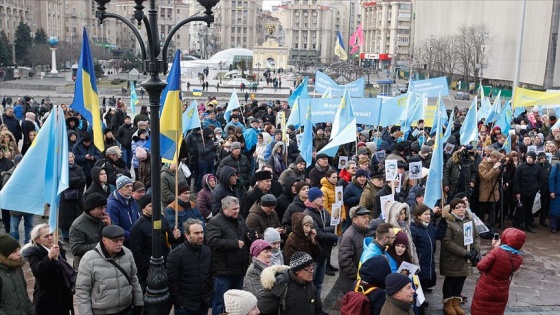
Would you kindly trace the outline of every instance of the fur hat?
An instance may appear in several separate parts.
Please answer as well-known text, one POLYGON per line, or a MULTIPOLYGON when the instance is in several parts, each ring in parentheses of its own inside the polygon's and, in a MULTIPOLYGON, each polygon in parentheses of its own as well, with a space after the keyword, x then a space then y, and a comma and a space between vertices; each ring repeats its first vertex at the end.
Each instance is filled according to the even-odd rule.
POLYGON ((259 171, 255 173, 255 179, 258 181, 263 180, 267 180, 272 179, 272 173, 269 171, 259 171))
POLYGON ((402 274, 398 273, 392 273, 387 276, 385 280, 386 289, 386 294, 389 296, 393 295, 399 291, 404 287, 411 282, 410 278, 402 274))
POLYGON ((121 174, 117 176, 116 183, 116 189, 119 190, 123 187, 128 184, 132 184, 133 183, 132 179, 124 175, 121 174))
POLYGON ((311 203, 312 202, 318 198, 324 196, 323 192, 318 188, 317 187, 313 187, 309 189, 308 195, 308 199, 311 203))
POLYGON ((230 315, 245 315, 249 313, 257 304, 257 298, 251 293, 246 291, 240 290, 232 289, 225 292, 224 297, 224 301, 225 311, 230 315))
POLYGON ((89 213, 94 208, 107 205, 107 200, 104 196, 99 193, 94 192, 88 195, 84 203, 84 211, 89 213))
POLYGON ((293 272, 299 271, 300 270, 314 263, 313 259, 312 258, 308 253, 299 251, 293 254, 290 260, 290 267, 293 272))
POLYGON ((18 241, 14 239, 14 238, 7 234, 2 234, 4 235, 0 235, 0 255, 7 257, 11 254, 17 249, 21 247, 21 246, 18 241))

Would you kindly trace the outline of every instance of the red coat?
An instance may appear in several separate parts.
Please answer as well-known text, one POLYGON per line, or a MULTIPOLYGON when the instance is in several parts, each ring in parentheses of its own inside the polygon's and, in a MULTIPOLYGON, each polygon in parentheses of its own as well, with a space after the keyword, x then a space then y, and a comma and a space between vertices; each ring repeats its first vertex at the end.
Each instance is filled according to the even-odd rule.
MULTIPOLYGON (((510 280, 512 273, 518 270, 523 261, 522 256, 503 249, 499 247, 495 247, 478 263, 477 267, 482 273, 477 283, 472 302, 471 311, 471 315, 489 315, 504 314, 505 309, 508 301, 509 293, 510 280)), ((502 244, 506 244, 514 248, 519 250, 525 241, 525 233, 520 230, 511 228, 505 230, 502 235, 502 244)))

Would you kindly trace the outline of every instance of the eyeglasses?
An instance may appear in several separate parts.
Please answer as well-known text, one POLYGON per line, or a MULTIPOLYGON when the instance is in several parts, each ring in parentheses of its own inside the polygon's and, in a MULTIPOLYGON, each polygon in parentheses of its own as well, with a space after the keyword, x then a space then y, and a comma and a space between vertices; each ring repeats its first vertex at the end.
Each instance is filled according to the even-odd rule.
POLYGON ((306 268, 301 269, 309 273, 313 272, 315 270, 315 266, 313 265, 311 265, 311 266, 307 268, 306 268))
POLYGON ((126 238, 117 238, 115 239, 110 239, 112 242, 117 243, 124 243, 125 239, 126 238))

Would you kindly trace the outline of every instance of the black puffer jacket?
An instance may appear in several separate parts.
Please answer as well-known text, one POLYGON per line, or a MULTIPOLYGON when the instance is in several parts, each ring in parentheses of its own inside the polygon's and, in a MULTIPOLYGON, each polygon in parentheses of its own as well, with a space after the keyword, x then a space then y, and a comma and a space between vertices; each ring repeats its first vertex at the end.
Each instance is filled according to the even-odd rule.
POLYGON ((85 188, 86 181, 86 177, 80 166, 75 163, 69 166, 69 188, 63 192, 60 197, 59 214, 59 226, 63 229, 69 229, 73 222, 83 211, 83 200, 82 196, 85 188), (69 199, 66 197, 78 197, 75 199, 69 199), (70 196, 74 193, 75 191, 75 196, 70 196))
POLYGON ((313 227, 317 233, 317 240, 321 247, 321 254, 319 258, 326 259, 331 252, 331 247, 336 244, 338 240, 338 236, 334 234, 335 230, 335 226, 330 226, 330 220, 331 222, 330 214, 325 210, 320 210, 315 208, 311 208, 307 207, 303 214, 310 215, 314 220, 313 227))
POLYGON ((208 222, 206 229, 206 238, 208 246, 212 249, 212 268, 214 276, 244 276, 249 264, 249 241, 246 236, 248 231, 244 219, 240 216, 233 218, 225 216, 221 209, 219 213, 208 222), (239 249, 239 240, 244 241, 245 245, 239 249))
POLYGON ((303 212, 306 208, 305 204, 304 203, 299 197, 300 196, 295 196, 297 197, 294 197, 293 201, 287 208, 283 215, 281 224, 286 230, 286 235, 289 235, 292 231, 292 215, 295 213, 303 212))
POLYGON ((243 185, 247 188, 250 182, 250 172, 251 168, 248 160, 246 156, 241 153, 238 158, 234 158, 232 153, 226 157, 220 162, 217 174, 221 177, 221 173, 225 166, 229 166, 237 170, 243 182, 243 185))
POLYGON ((519 193, 524 196, 528 196, 535 195, 539 191, 542 184, 545 178, 544 177, 542 168, 535 164, 522 163, 517 167, 513 182, 513 193, 515 194, 519 193))
POLYGON ((218 184, 212 192, 211 204, 212 206, 212 214, 215 215, 219 213, 221 208, 221 200, 227 196, 232 196, 237 197, 241 201, 245 191, 244 187, 241 184, 240 180, 238 178, 236 185, 232 186, 229 185, 229 178, 238 171, 231 167, 224 167, 218 177, 218 184))
POLYGON ((275 209, 277 213, 279 218, 282 219, 285 211, 293 201, 296 195, 292 193, 291 188, 291 187, 295 182, 299 180, 294 177, 288 177, 285 179, 284 188, 284 192, 281 196, 277 198, 277 205, 275 209))
POLYGON ((168 278, 169 289, 174 307, 177 309, 183 308, 189 311, 194 312, 199 309, 202 302, 209 307, 211 306, 213 287, 213 280, 211 273, 212 252, 207 245, 197 246, 186 242, 173 249, 169 254, 166 267, 168 278))

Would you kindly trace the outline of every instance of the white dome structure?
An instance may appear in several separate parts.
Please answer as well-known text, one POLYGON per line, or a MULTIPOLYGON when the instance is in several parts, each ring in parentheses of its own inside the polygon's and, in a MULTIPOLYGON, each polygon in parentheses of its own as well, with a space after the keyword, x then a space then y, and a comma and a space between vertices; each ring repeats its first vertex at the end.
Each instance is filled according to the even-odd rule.
POLYGON ((221 63, 225 67, 232 65, 241 61, 245 60, 246 65, 249 67, 252 63, 253 55, 253 51, 248 49, 240 48, 231 48, 218 52, 208 59, 208 61, 213 64, 217 64, 221 63))

